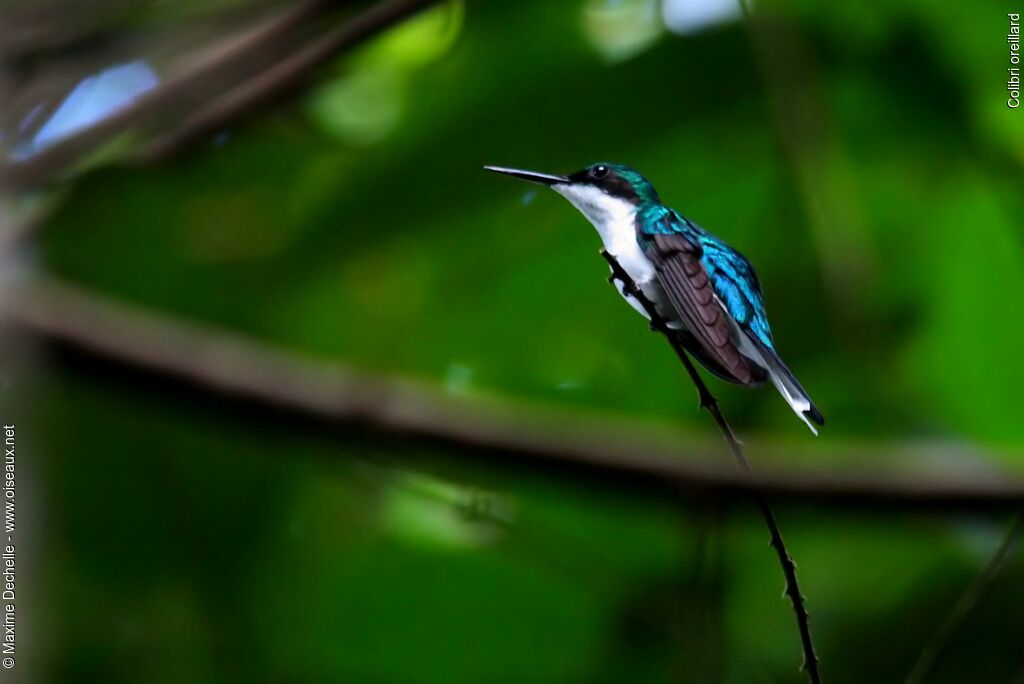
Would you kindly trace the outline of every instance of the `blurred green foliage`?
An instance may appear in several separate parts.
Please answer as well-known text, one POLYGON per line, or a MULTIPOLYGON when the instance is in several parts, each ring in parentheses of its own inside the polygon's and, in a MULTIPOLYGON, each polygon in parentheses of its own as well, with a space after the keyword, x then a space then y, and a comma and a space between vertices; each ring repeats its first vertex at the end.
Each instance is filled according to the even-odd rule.
MULTIPOLYGON (((780 350, 830 421, 816 446, 925 439, 994 450, 1012 467, 1023 445, 1021 319, 1024 120, 1005 107, 1006 21, 1001 4, 757 2, 785 31, 756 35, 741 19, 682 37, 661 27, 656 2, 522 2, 455 2, 410 21, 325 70, 303 97, 154 168, 103 167, 74 180, 41 234, 43 268, 130 301, 241 331, 309 354, 381 371, 427 377, 458 391, 482 390, 711 429, 669 350, 608 287, 595 233, 562 199, 480 171, 487 162, 564 173, 601 158, 630 163, 654 181, 665 200, 743 251, 758 267, 780 350), (800 94, 770 66, 777 53, 788 52, 800 94)), ((722 510, 670 505, 479 469, 448 482, 379 465, 425 447, 358 436, 327 435, 120 375, 110 368, 59 357, 36 365, 32 380, 33 469, 47 510, 38 581, 40 677, 60 681, 620 682, 625 681, 799 682, 799 645, 761 522, 744 506, 722 510), (508 526, 464 515, 465 483, 512 506, 508 526)), ((828 682, 900 681, 963 586, 997 545, 1001 521, 784 509, 779 516, 800 569, 828 682)), ((1014 560, 950 647, 932 682, 1007 681, 1018 672, 1022 563, 1014 560)), ((756 462, 758 440, 811 440, 775 394, 714 385, 756 462)))

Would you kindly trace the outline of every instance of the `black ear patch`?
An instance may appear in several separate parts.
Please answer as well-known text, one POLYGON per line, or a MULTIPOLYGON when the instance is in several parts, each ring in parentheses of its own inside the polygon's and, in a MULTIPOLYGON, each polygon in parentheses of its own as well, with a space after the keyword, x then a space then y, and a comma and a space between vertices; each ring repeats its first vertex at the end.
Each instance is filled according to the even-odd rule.
POLYGON ((603 164, 599 164, 588 167, 567 176, 573 183, 589 185, 599 188, 609 195, 623 199, 632 203, 639 203, 640 199, 633 185, 615 169, 603 164))
POLYGON ((639 203, 640 198, 632 184, 616 172, 610 172, 605 176, 594 183, 608 194, 635 203, 639 203))

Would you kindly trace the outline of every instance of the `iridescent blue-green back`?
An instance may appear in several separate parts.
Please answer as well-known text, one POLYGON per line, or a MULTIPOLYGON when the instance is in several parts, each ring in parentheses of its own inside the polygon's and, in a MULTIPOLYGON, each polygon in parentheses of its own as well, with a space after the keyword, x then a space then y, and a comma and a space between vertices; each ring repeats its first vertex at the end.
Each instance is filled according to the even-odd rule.
POLYGON ((674 210, 657 202, 647 202, 638 207, 637 220, 638 232, 645 235, 664 234, 679 234, 701 249, 701 262, 708 275, 716 294, 732 318, 742 327, 751 332, 770 349, 774 348, 772 337, 759 280, 752 266, 744 256, 721 240, 674 210))

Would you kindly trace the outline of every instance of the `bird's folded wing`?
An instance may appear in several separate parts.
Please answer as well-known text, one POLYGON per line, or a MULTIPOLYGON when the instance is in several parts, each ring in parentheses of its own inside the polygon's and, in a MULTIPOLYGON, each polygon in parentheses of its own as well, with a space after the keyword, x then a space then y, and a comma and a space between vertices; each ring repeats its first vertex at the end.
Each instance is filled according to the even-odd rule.
POLYGON ((650 234, 646 247, 647 256, 655 265, 659 282, 680 319, 708 357, 713 359, 744 385, 754 380, 751 370, 731 339, 729 321, 716 298, 714 289, 700 259, 700 247, 683 234, 650 234))

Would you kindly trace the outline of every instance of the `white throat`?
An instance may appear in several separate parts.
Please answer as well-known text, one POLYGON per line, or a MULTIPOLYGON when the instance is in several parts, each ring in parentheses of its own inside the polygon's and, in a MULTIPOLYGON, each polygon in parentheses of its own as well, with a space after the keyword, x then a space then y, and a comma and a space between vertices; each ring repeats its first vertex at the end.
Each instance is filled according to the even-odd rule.
MULTIPOLYGON (((642 250, 637 240, 635 221, 637 208, 628 201, 608 195, 593 186, 562 184, 556 184, 551 187, 571 202, 593 224, 601 238, 605 250, 614 257, 619 264, 637 285, 644 289, 655 277, 655 269, 642 250)), ((620 292, 638 312, 647 315, 640 304, 629 299, 619 285, 620 292)), ((660 298, 657 291, 651 291, 649 295, 654 302, 660 298)))
POLYGON ((557 184, 550 187, 571 203, 593 224, 600 236, 606 250, 614 256, 620 256, 637 248, 635 226, 636 207, 628 201, 610 196, 593 186, 565 184, 557 184))

